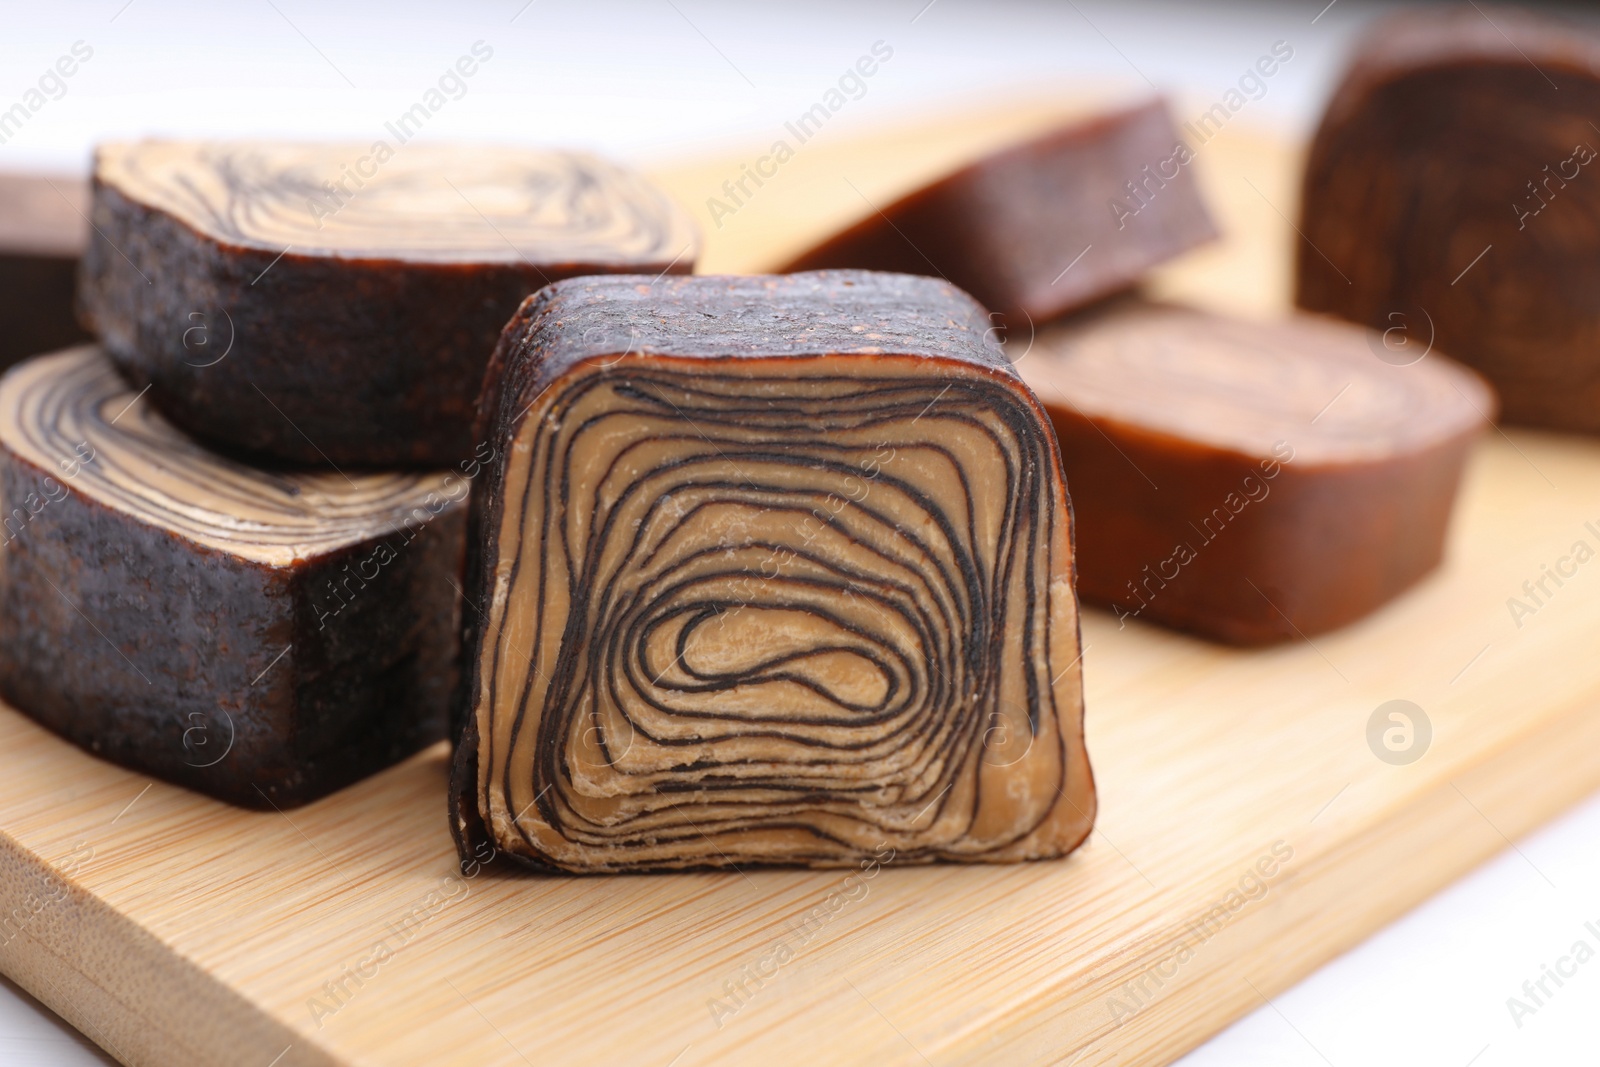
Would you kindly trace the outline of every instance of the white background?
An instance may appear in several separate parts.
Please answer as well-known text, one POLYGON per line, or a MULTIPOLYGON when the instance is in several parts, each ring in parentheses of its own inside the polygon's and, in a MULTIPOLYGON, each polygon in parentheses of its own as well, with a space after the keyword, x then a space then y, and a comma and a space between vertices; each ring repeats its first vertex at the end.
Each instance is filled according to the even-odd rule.
MULTIPOLYGON (((869 125, 1018 86, 1072 82, 1123 94, 1158 88, 1203 105, 1215 99, 1272 41, 1287 40, 1296 53, 1247 117, 1299 137, 1310 134, 1356 29, 1379 8, 1352 0, 1244 4, 1071 2, 1028 5, 955 0, 769 5, 683 0, 606 4, 551 0, 355 6, 308 0, 247 0, 227 5, 99 0, 93 3, 0 4, 0 110, 6 109, 78 40, 94 55, 0 152, 0 167, 83 171, 96 139, 154 134, 376 137, 477 40, 494 49, 493 57, 427 126, 426 137, 528 141, 588 147, 640 163, 691 156, 768 131, 808 106, 876 39, 894 46, 894 58, 836 123, 869 125)), ((1596 1062, 1600 958, 1588 964, 1518 1029, 1505 1003, 1581 938, 1600 948, 1583 923, 1600 921, 1599 797, 1528 840, 1229 1029, 1182 1061, 1185 1067, 1564 1064, 1596 1062)), ((8 983, 0 984, 0 1066, 104 1063, 79 1035, 8 983)))

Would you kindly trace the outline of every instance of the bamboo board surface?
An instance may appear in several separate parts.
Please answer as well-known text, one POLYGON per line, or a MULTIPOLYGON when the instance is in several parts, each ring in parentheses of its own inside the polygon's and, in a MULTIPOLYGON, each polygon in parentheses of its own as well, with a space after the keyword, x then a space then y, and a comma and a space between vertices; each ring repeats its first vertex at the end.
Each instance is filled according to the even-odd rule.
MULTIPOLYGON (((447 756, 442 746, 327 800, 286 814, 242 812, 93 760, 0 705, 0 908, 0 968, 125 1063, 138 1065, 755 1064, 1163 1063, 1177 1056, 1600 785, 1600 602, 1583 567, 1518 628, 1505 602, 1580 540, 1600 544, 1600 442, 1515 432, 1490 435, 1472 461, 1444 569, 1377 615, 1337 633, 1265 651, 1234 651, 1086 611, 1084 628, 1089 744, 1102 795, 1099 829, 1069 861, 1018 866, 883 870, 856 882, 841 872, 764 871, 577 879, 457 871, 443 811, 447 756), (1425 757, 1405 767, 1381 762, 1367 746, 1367 721, 1377 705, 1400 697, 1424 708, 1434 732, 1425 757)), ((975 148, 1041 125, 1055 105, 1011 105, 910 125, 873 140, 827 130, 720 228, 707 224, 706 270, 758 269, 975 148)), ((1197 164, 1228 240, 1163 271, 1156 291, 1246 313, 1272 313, 1286 305, 1296 155, 1273 141, 1231 128, 1201 150, 1197 164)), ((659 176, 706 224, 705 198, 762 149, 707 164, 662 169, 659 176)))

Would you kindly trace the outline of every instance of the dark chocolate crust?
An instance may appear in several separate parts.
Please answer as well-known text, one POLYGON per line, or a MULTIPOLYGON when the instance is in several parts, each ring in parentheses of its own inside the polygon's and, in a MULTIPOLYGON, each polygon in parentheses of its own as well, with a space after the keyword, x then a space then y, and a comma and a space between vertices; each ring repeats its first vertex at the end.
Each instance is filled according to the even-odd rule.
POLYGON ((1228 644, 1257 645, 1302 638, 1349 624, 1395 598, 1439 565, 1467 453, 1494 410, 1493 394, 1475 375, 1435 354, 1413 367, 1387 365, 1372 356, 1364 331, 1306 315, 1271 324, 1234 320, 1170 306, 1129 303, 1041 337, 1018 366, 1052 416, 1075 506, 1080 595, 1113 610, 1121 620, 1153 621, 1228 644))
POLYGON ((1480 370, 1497 387, 1506 421, 1583 432, 1600 432, 1600 309, 1593 295, 1600 286, 1600 177, 1590 163, 1600 155, 1600 35, 1529 13, 1490 9, 1490 16, 1466 6, 1407 13, 1376 22, 1360 43, 1313 141, 1304 181, 1297 287, 1298 305, 1388 332, 1390 340, 1439 350, 1480 370))
POLYGON ((0 496, 8 505, 0 557, 0 696, 39 722, 103 758, 245 807, 287 807, 307 803, 381 769, 444 737, 449 700, 455 684, 458 610, 454 585, 463 550, 465 503, 428 502, 417 492, 411 522, 376 523, 373 535, 280 564, 225 550, 85 492, 86 465, 124 473, 138 458, 97 443, 53 470, 41 467, 9 440, 0 441, 0 496))
POLYGON ((29 356, 90 339, 76 320, 74 305, 76 269, 88 228, 78 211, 88 211, 87 183, 80 179, 24 175, 0 175, 0 371, 29 356))
MULTIPOLYGON (((205 227, 98 173, 93 188, 95 233, 84 258, 80 283, 81 313, 128 379, 151 388, 151 398, 175 424, 217 447, 271 463, 370 468, 455 466, 474 452, 470 429, 485 364, 507 319, 530 293, 562 277, 620 271, 688 272, 695 259, 692 237, 672 248, 687 227, 664 199, 624 206, 644 217, 656 212, 661 230, 635 240, 654 243, 647 253, 606 255, 602 246, 591 249, 592 258, 561 259, 524 240, 515 250, 465 247, 454 258, 435 249, 422 256, 385 251, 379 238, 371 250, 309 250, 255 241, 247 227, 254 189, 234 190, 205 227)), ((603 175, 588 179, 600 193, 610 193, 603 175)))
POLYGON ((653 278, 637 276, 577 278, 549 288, 527 299, 507 325, 490 361, 478 413, 480 431, 493 429, 502 396, 518 389, 524 402, 537 396, 548 383, 585 359, 628 354, 659 355, 698 360, 741 358, 804 358, 829 354, 897 354, 957 359, 1016 377, 997 340, 1000 333, 959 287, 924 277, 863 270, 824 270, 795 275, 715 276, 653 278))
POLYGON ((1217 236, 1188 163, 1192 154, 1174 129, 1164 101, 1156 101, 1078 123, 983 159, 901 199, 798 257, 786 269, 856 268, 938 275, 966 290, 1018 330, 1025 320, 1043 321, 1131 286, 1158 264, 1217 236))
MULTIPOLYGON (((532 847, 531 839, 498 840, 486 825, 478 800, 482 746, 477 709, 493 693, 479 669, 498 586, 506 581, 500 543, 512 446, 527 425, 561 425, 578 417, 561 404, 544 414, 543 406, 558 384, 575 396, 616 387, 645 398, 659 388, 711 389, 719 399, 746 396, 723 379, 747 366, 763 368, 746 400, 745 419, 686 394, 671 405, 685 426, 697 427, 714 463, 727 450, 758 457, 722 437, 730 424, 816 418, 816 432, 826 440, 831 419, 849 426, 874 388, 885 416, 908 404, 907 419, 941 400, 1015 413, 996 417, 1041 451, 1016 467, 1023 528, 1035 522, 1070 544, 1065 495, 1045 414, 1005 360, 982 309, 953 286, 928 278, 840 270, 783 276, 670 278, 581 278, 555 284, 527 301, 507 328, 490 364, 480 405, 479 433, 497 452, 473 490, 466 597, 487 610, 464 612, 464 689, 455 724, 458 739, 450 802, 451 824, 463 862, 493 851, 536 870, 589 871, 727 866, 744 840, 728 827, 711 833, 733 834, 707 855, 662 859, 633 859, 625 846, 605 858, 560 862, 532 847), (850 393, 845 379, 822 378, 839 398, 810 416, 804 402, 769 391, 786 360, 810 364, 847 355, 848 377, 866 385, 850 393), (887 369, 927 361, 923 377, 895 379, 887 369), (974 375, 940 377, 939 366, 968 368, 974 375)), ((1093 823, 1093 785, 1081 746, 1081 684, 1073 674, 1058 693, 1071 692, 1070 707, 1036 694, 1063 732, 1060 788, 1078 799, 1050 806, 1050 830, 1030 846, 1038 821, 1017 831, 1015 852, 998 847, 990 857, 975 849, 963 859, 1019 859, 1061 855, 1077 845, 1093 823)), ((834 865, 851 856, 849 842, 820 833, 811 843, 737 861, 834 865)), ((896 863, 957 858, 938 848, 900 849, 896 863)), ((541 724, 539 745, 547 761, 564 727, 559 719, 541 724)), ((1068 605, 1072 596, 1069 551, 1054 557, 1068 605)), ((549 799, 536 800, 540 816, 561 825, 549 799)), ((1076 613, 1068 607, 1066 631, 1077 651, 1076 613)), ((960 655, 981 659, 994 650, 966 647, 960 655)), ((928 810, 937 811, 944 792, 934 790, 928 810)), ((595 590, 597 605, 612 594, 595 590)), ((951 638, 959 649, 970 636, 951 638)), ((540 774, 561 774, 553 764, 540 774)))

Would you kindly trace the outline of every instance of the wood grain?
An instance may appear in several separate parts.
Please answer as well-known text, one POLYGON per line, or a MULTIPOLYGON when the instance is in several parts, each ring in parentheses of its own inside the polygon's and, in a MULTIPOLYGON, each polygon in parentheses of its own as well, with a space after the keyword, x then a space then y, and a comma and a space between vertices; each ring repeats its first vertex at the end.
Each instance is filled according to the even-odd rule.
MULTIPOLYGON (((1591 653, 1600 610, 1587 564, 1517 626, 1505 602, 1580 539, 1600 547, 1600 442, 1514 432, 1493 436, 1474 454, 1444 570, 1373 617, 1333 634, 1264 651, 1235 651, 1087 611, 1084 630, 1089 744, 1102 792, 1099 829, 1070 860, 1012 867, 881 870, 855 898, 835 897, 845 872, 763 871, 593 878, 480 875, 457 882, 443 804, 447 755, 442 748, 290 815, 241 812, 97 762, 0 709, 0 901, 26 918, 0 930, 0 967, 128 1064, 402 1064, 1053 1063, 1164 1063, 1600 785, 1600 661, 1591 653), (1412 699, 1433 721, 1432 748, 1409 767, 1381 763, 1366 746, 1366 721, 1381 702, 1412 699), (1201 942, 1193 925, 1278 845, 1293 855, 1201 942), (387 937, 396 949, 319 1027, 310 1002, 387 937), (1171 976, 1118 1025, 1107 1002, 1158 964, 1171 976), (713 1014, 745 967, 767 969, 741 1008, 713 1014), (773 974, 769 954, 782 938, 793 953, 773 974), (1192 950, 1172 967, 1180 939, 1192 950)), ((1293 153, 1231 127, 1202 150, 1198 164, 1230 240, 1164 273, 1159 289, 1239 312, 1284 307, 1293 153)), ((712 230, 708 267, 759 266, 758 247, 779 259, 826 210, 787 220, 777 183, 727 224, 751 227, 728 245, 712 230)), ((856 149, 842 133, 790 161, 797 183, 822 185, 871 158, 878 189, 928 163, 950 139, 895 159, 856 149)), ((727 163, 663 175, 691 206, 727 177, 727 163)))

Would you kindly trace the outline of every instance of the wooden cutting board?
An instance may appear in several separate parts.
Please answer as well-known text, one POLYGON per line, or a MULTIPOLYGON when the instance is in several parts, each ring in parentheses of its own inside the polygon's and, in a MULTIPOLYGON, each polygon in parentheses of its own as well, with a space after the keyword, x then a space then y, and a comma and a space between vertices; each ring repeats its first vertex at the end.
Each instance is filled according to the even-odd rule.
MULTIPOLYGON (((1179 1055, 1600 785, 1600 563, 1583 566, 1518 626, 1506 603, 1581 540, 1600 548, 1600 441, 1515 432, 1491 434, 1473 459, 1444 569, 1378 615, 1338 633, 1263 651, 1234 651, 1088 611, 1084 626, 1089 742, 1103 798, 1099 829, 1071 860, 1021 866, 886 870, 847 885, 841 872, 760 871, 600 878, 458 875, 444 816, 446 754, 442 746, 318 804, 286 814, 241 812, 96 761, 0 706, 0 947, 0 968, 126 1063, 144 1065, 737 1064, 1161 1063, 1179 1055), (1415 702, 1431 721, 1432 744, 1408 766, 1379 760, 1367 738, 1373 710, 1395 698, 1415 702)), ((704 202, 769 143, 659 175, 708 224, 707 270, 757 269, 962 156, 1040 125, 1062 105, 1012 102, 868 136, 826 129, 717 228, 704 202)), ((1197 165, 1229 239, 1163 272, 1156 290, 1247 313, 1273 313, 1286 305, 1296 153, 1233 127, 1201 149, 1197 165)))

